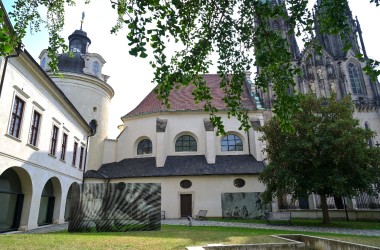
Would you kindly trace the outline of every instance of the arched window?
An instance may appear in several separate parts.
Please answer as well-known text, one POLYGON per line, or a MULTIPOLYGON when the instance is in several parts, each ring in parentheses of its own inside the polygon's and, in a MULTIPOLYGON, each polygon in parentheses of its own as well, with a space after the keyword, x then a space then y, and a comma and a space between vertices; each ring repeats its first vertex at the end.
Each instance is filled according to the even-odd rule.
POLYGON ((54 188, 52 182, 50 178, 45 185, 41 195, 40 205, 38 219, 37 223, 39 226, 47 224, 51 224, 53 221, 54 201, 55 200, 54 193, 54 188))
POLYGON ((243 144, 241 139, 239 136, 232 134, 228 134, 222 139, 221 144, 221 150, 224 151, 243 151, 243 144))
POLYGON ((23 196, 21 183, 18 174, 12 169, 6 169, 0 176, 0 200, 2 201, 0 213, 0 232, 19 228, 22 209, 23 196))
POLYGON ((182 135, 176 140, 175 147, 175 152, 180 152, 193 151, 197 151, 197 143, 195 139, 190 135, 182 135))
POLYGON ((356 65, 353 63, 349 63, 348 66, 348 71, 351 85, 353 94, 361 95, 366 94, 363 78, 361 73, 361 69, 356 65))
POLYGON ((148 139, 144 139, 142 140, 138 143, 137 150, 137 155, 150 154, 152 153, 152 142, 148 139))

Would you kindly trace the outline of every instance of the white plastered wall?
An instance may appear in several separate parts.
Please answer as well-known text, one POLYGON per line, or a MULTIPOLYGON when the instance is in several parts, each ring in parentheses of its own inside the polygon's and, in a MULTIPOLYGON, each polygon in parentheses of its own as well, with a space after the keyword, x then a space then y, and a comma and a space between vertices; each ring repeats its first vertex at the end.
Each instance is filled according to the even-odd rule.
MULTIPOLYGON (((206 155, 207 144, 215 146, 213 150, 208 151, 213 152, 217 155, 231 155, 248 154, 250 153, 256 157, 262 157, 262 143, 258 141, 259 133, 250 131, 250 138, 248 141, 247 133, 238 129, 241 123, 235 118, 228 119, 226 114, 221 114, 226 133, 232 133, 237 135, 243 140, 243 151, 227 152, 221 151, 221 144, 222 136, 216 136, 215 132, 211 135, 206 136, 206 132, 204 126, 204 120, 209 118, 208 114, 197 112, 175 112, 171 113, 167 113, 148 115, 143 115, 124 119, 124 124, 125 128, 118 138, 116 142, 109 142, 109 147, 103 151, 105 155, 104 159, 108 159, 103 163, 117 162, 127 158, 144 157, 157 157, 157 148, 164 147, 166 156, 195 155, 206 155), (185 134, 192 135, 197 142, 197 151, 193 152, 175 152, 175 142, 178 137, 185 134), (153 147, 152 154, 140 156, 137 155, 136 144, 143 138, 149 138, 152 142, 153 147), (159 145, 157 139, 156 124, 157 118, 167 120, 166 130, 164 133, 163 144, 159 145), (110 148, 117 145, 117 152, 115 155, 110 148), (250 144, 250 149, 247 145, 250 144)), ((251 112, 249 116, 258 118, 263 121, 262 112, 251 112)))
POLYGON ((64 211, 67 193, 70 186, 73 182, 82 183, 83 172, 78 168, 79 160, 79 151, 78 151, 75 165, 72 165, 74 140, 80 145, 85 145, 89 130, 80 118, 57 90, 51 84, 46 77, 26 55, 22 54, 18 57, 9 59, 6 72, 0 103, 0 174, 10 168, 14 169, 20 178, 24 200, 21 217, 20 230, 31 229, 37 227, 37 221, 42 191, 47 181, 52 178, 54 187, 55 203, 53 218, 53 223, 62 223, 64 219, 64 211), (25 103, 19 139, 9 135, 9 125, 15 96, 21 98, 25 103), (41 115, 37 145, 29 145, 29 136, 33 110, 38 111, 41 115), (49 155, 52 127, 54 123, 59 128, 56 152, 55 156, 49 155), (65 160, 60 160, 63 131, 68 135, 65 160))
MULTIPOLYGON (((192 213, 193 217, 197 214, 199 210, 208 210, 207 217, 222 217, 221 193, 228 193, 255 192, 263 192, 265 189, 264 185, 258 181, 258 175, 228 175, 226 176, 196 176, 162 177, 137 178, 119 179, 110 180, 113 183, 121 182, 132 183, 161 183, 161 210, 165 212, 166 217, 168 219, 181 217, 180 204, 180 194, 192 194, 192 213), (241 188, 238 188, 233 185, 233 181, 237 178, 241 178, 245 180, 245 186, 241 188), (192 186, 187 189, 180 188, 180 182, 183 180, 189 180, 192 182, 192 186)), ((104 182, 104 180, 87 179, 86 182, 104 182)))

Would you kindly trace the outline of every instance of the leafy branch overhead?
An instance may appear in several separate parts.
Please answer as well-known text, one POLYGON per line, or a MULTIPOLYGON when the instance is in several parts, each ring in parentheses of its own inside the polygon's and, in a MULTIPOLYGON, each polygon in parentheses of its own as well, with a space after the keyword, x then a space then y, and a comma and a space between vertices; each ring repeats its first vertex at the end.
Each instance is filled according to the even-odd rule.
MULTIPOLYGON (((295 77, 301 73, 289 48, 289 36, 293 34, 303 39, 307 46, 313 46, 314 20, 311 11, 307 8, 308 0, 186 0, 122 0, 109 2, 117 15, 116 23, 110 32, 117 33, 124 27, 128 28, 127 39, 129 43, 131 55, 151 59, 150 64, 155 69, 154 80, 159 86, 156 90, 159 97, 166 105, 170 105, 168 98, 171 90, 182 85, 194 84, 196 88, 193 93, 194 101, 204 103, 204 109, 211 114, 211 120, 217 127, 219 132, 224 132, 220 118, 215 114, 217 110, 211 104, 212 95, 199 74, 207 73, 212 62, 211 55, 217 55, 218 72, 223 79, 219 86, 226 92, 224 100, 229 110, 229 115, 237 117, 242 123, 242 128, 248 129, 247 112, 242 108, 241 101, 242 85, 244 81, 245 72, 255 66, 260 70, 254 81, 256 88, 267 89, 270 84, 276 94, 275 113, 279 118, 283 128, 290 128, 290 118, 299 107, 299 97, 292 92, 295 77), (270 28, 270 20, 284 19, 287 24, 286 30, 282 32, 270 28), (182 48, 175 52, 173 56, 168 57, 170 43, 177 43, 182 48)), ((48 53, 52 60, 49 66, 54 72, 58 72, 56 55, 59 49, 67 50, 64 40, 59 34, 64 24, 65 4, 74 4, 74 0, 16 0, 14 6, 15 12, 10 14, 16 22, 15 29, 20 42, 29 26, 33 32, 39 30, 41 24, 47 26, 50 35, 48 53), (47 19, 43 21, 38 10, 38 6, 45 6, 47 10, 47 19)), ((321 30, 326 33, 339 34, 344 38, 348 26, 345 13, 346 0, 323 0, 324 15, 321 19, 321 30)), ((367 62, 366 72, 375 80, 380 73, 376 68, 380 62, 357 55, 367 62)), ((379 5, 379 0, 369 0, 372 4, 379 5)))

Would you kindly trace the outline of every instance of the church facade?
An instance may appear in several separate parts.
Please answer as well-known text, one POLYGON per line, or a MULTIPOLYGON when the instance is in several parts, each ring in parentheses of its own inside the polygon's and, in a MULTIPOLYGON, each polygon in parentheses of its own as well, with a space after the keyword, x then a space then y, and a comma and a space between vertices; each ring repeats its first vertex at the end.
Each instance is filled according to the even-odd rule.
MULTIPOLYGON (((297 42, 294 36, 287 33, 289 28, 284 19, 272 20, 270 24, 273 29, 279 31, 284 37, 286 34, 290 52, 291 52, 294 64, 299 65, 302 71, 302 75, 295 79, 296 84, 294 91, 302 94, 313 93, 319 98, 327 97, 334 93, 340 99, 345 96, 350 95, 355 106, 355 110, 354 117, 359 120, 361 126, 375 131, 377 134, 370 143, 370 146, 374 146, 380 139, 380 115, 379 111, 380 103, 380 85, 378 80, 373 81, 363 70, 366 65, 367 55, 359 21, 354 19, 347 2, 346 11, 347 20, 349 28, 349 32, 343 36, 322 33, 318 23, 318 19, 323 9, 319 7, 322 0, 318 0, 315 11, 314 17, 316 24, 314 42, 321 46, 320 52, 311 47, 306 47, 300 52, 297 42), (361 52, 364 56, 364 60, 359 60, 356 55, 361 52), (345 43, 349 44, 351 47, 348 51, 344 51, 345 43)), ((275 101, 275 96, 271 88, 267 91, 258 90, 258 94, 263 102, 263 106, 268 110, 272 108, 275 101)), ((283 1, 273 1, 274 5, 283 1)))
MULTIPOLYGON (((377 133, 368 143, 370 147, 379 146, 380 136, 380 85, 378 80, 373 81, 363 70, 366 65, 367 55, 359 21, 354 19, 347 2, 345 13, 347 17, 349 32, 342 36, 322 33, 318 21, 323 11, 321 4, 323 0, 318 0, 315 8, 314 17, 316 23, 314 41, 322 47, 320 52, 311 47, 307 47, 300 51, 294 35, 288 35, 287 31, 289 28, 284 19, 271 20, 270 25, 273 29, 279 31, 283 36, 287 36, 288 45, 293 59, 293 63, 300 66, 302 71, 301 75, 294 80, 296 84, 293 90, 294 92, 304 94, 313 94, 319 98, 329 97, 334 94, 338 100, 346 96, 350 96, 355 107, 354 114, 354 118, 358 120, 361 127, 369 129, 377 133), (359 60, 356 55, 362 52, 364 60, 359 60), (351 47, 348 51, 344 51, 345 43, 350 45, 351 47)), ((328 198, 329 208, 334 209, 343 209, 346 203, 347 208, 352 211, 363 210, 367 211, 379 208, 380 201, 377 195, 362 194, 353 199, 332 197, 328 198)), ((311 195, 308 199, 297 201, 293 201, 290 196, 279 197, 276 201, 280 209, 312 209, 316 211, 320 208, 320 200, 318 196, 311 195)), ((257 91, 267 111, 271 110, 275 101, 275 96, 271 88, 266 92, 259 90, 257 91)), ((370 213, 358 216, 365 219, 371 219, 379 217, 370 213)), ((274 5, 284 1, 272 1, 274 5)), ((358 213, 351 213, 353 219, 358 213)), ((298 214, 298 216, 305 216, 305 214, 298 214)), ((297 214, 296 210, 293 214, 297 214)))

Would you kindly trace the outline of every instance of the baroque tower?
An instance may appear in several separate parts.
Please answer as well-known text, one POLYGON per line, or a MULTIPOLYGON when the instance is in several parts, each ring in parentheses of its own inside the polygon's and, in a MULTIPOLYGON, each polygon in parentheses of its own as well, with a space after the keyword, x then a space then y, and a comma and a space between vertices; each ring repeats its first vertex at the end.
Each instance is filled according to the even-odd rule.
POLYGON ((82 30, 82 26, 84 15, 83 13, 80 30, 75 30, 69 37, 69 53, 58 55, 58 68, 63 77, 58 76, 50 73, 50 69, 47 64, 49 60, 46 49, 42 51, 39 57, 41 66, 48 74, 73 104, 80 113, 93 129, 94 135, 89 138, 88 146, 87 165, 87 170, 97 170, 103 163, 104 143, 108 133, 108 121, 110 101, 114 95, 114 91, 111 86, 107 83, 109 76, 103 74, 102 71, 103 66, 106 62, 101 55, 94 53, 88 53, 88 47, 92 43, 86 32, 82 30))

